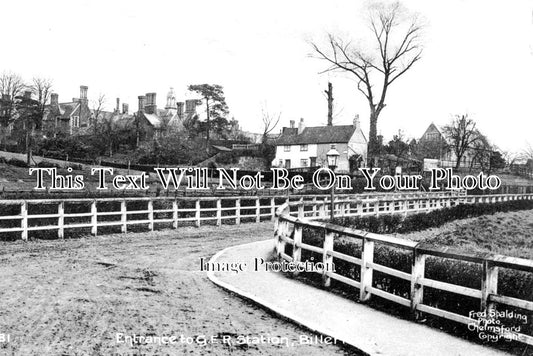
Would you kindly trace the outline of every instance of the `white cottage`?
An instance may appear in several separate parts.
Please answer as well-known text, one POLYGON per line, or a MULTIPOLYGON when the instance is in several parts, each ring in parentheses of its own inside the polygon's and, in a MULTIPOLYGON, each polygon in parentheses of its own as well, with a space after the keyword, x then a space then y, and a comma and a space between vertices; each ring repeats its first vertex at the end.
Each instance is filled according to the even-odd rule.
POLYGON ((301 168, 323 166, 327 166, 327 162, 326 153, 334 146, 336 150, 340 153, 337 163, 337 172, 349 172, 358 167, 365 166, 367 158, 367 140, 361 129, 358 116, 356 116, 352 125, 321 126, 315 127, 305 127, 303 118, 300 121, 298 127, 295 127, 295 123, 292 119, 289 127, 284 127, 281 135, 276 141, 276 156, 272 163, 273 167, 296 168, 301 168))

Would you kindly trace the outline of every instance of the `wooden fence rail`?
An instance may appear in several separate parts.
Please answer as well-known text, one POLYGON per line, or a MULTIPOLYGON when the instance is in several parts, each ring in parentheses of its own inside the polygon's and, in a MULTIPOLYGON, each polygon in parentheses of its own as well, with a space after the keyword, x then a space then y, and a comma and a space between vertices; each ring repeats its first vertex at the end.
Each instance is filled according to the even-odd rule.
MULTIPOLYGON (((319 201, 301 202, 285 203, 277 209, 275 222, 276 252, 278 257, 295 264, 301 262, 302 251, 307 250, 322 255, 322 262, 325 267, 321 273, 325 287, 329 287, 332 279, 359 289, 359 300, 363 302, 375 295, 409 308, 415 319, 422 312, 465 324, 479 325, 479 320, 454 312, 424 304, 424 287, 426 287, 479 299, 480 303, 479 311, 488 312, 495 309, 495 303, 523 309, 533 313, 533 301, 509 297, 498 294, 498 272, 500 268, 533 273, 533 260, 524 259, 492 254, 470 254, 448 248, 440 248, 429 246, 413 241, 339 226, 314 220, 328 218, 327 202, 319 201), (469 262, 481 265, 481 289, 474 289, 425 277, 426 258, 429 256, 469 262), (379 264, 374 261, 374 249, 376 244, 391 246, 405 251, 411 255, 412 264, 410 273, 379 264), (374 270, 409 282, 411 286, 409 296, 390 293, 373 284, 373 274, 374 270), (342 237, 353 238, 361 244, 362 250, 360 258, 334 250, 334 240, 342 237), (330 271, 335 258, 358 266, 361 279, 357 280, 330 271), (303 228, 312 230, 321 235, 323 239, 322 246, 309 245, 303 242, 303 228), (292 254, 288 254, 286 250, 287 244, 292 248, 292 254)), ((335 215, 346 216, 372 214, 402 214, 431 210, 463 203, 492 203, 516 200, 533 200, 533 194, 520 195, 475 196, 459 197, 416 197, 397 199, 390 197, 380 199, 340 200, 335 203, 335 215)), ((514 333, 506 336, 533 346, 533 336, 520 333, 514 333)))
MULTIPOLYGON (((19 200, 0 200, 0 233, 20 233, 20 237, 25 241, 31 231, 57 231, 57 238, 64 238, 66 230, 90 228, 91 234, 96 235, 100 227, 120 226, 120 232, 127 233, 129 226, 138 225, 146 226, 149 230, 153 230, 164 224, 177 228, 185 223, 200 226, 207 223, 219 225, 224 223, 239 224, 243 222, 258 222, 274 218, 276 207, 285 202, 302 202, 306 204, 319 201, 325 205, 330 203, 329 198, 322 195, 294 195, 289 197, 277 196, 213 197, 178 198, 160 197, 81 199, 41 199, 19 200), (74 205, 86 205, 79 211, 71 212, 74 205), (105 204, 118 205, 107 209, 100 208, 105 204), (18 210, 15 214, 9 210, 18 210)), ((335 197, 336 204, 345 204, 350 201, 388 199, 392 196, 396 199, 425 199, 458 197, 463 195, 455 192, 421 193, 374 193, 354 195, 339 195, 335 197)))

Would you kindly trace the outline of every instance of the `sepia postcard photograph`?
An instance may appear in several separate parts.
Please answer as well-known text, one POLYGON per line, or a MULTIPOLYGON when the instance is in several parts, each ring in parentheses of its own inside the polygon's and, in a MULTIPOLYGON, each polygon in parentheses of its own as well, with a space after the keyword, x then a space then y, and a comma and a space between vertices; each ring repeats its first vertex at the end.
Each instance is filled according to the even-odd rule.
POLYGON ((134 0, 2 1, 0 73, 0 356, 336 355, 355 356, 533 356, 533 104, 533 0, 452 0, 446 1, 394 0, 225 0, 134 0))

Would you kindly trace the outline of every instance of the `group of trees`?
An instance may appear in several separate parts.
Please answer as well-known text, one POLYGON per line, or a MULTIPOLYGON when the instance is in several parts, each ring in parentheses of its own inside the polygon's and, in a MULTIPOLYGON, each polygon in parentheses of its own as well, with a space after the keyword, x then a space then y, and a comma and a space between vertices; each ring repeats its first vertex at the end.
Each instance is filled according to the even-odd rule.
POLYGON ((38 77, 34 77, 31 81, 27 82, 18 74, 10 72, 3 72, 0 76, 0 92, 2 96, 0 99, 0 117, 1 139, 4 149, 7 144, 8 138, 14 140, 19 146, 23 146, 26 153, 28 163, 30 162, 32 153, 34 146, 35 131, 41 130, 46 106, 48 104, 52 90, 53 83, 50 79, 38 77))
POLYGON ((421 162, 425 158, 431 158, 440 159, 448 153, 453 153, 455 169, 459 168, 464 157, 468 155, 471 168, 475 165, 485 170, 501 169, 505 167, 507 163, 504 154, 491 145, 486 137, 477 129, 475 121, 467 115, 456 115, 451 120, 442 130, 442 137, 430 140, 423 140, 407 139, 401 130, 386 145, 378 141, 378 147, 377 151, 379 155, 388 154, 393 155, 399 159, 411 159, 421 162))

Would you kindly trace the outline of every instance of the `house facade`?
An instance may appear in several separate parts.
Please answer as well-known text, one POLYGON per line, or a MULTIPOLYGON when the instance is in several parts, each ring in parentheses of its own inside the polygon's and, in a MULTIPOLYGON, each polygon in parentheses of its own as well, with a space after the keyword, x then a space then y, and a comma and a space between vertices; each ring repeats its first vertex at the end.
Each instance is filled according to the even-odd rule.
POLYGON ((136 114, 136 120, 135 125, 138 125, 141 136, 140 140, 149 140, 160 137, 165 134, 169 133, 182 131, 184 127, 184 123, 196 115, 196 108, 198 104, 198 100, 194 99, 188 100, 184 102, 177 102, 172 87, 167 95, 165 108, 160 110, 157 106, 156 97, 156 93, 147 93, 146 95, 138 96, 138 110, 136 114))
POLYGON ((297 168, 322 167, 327 166, 327 159, 326 154, 333 146, 340 154, 337 161, 337 172, 351 172, 356 168, 366 165, 367 155, 367 140, 361 129, 357 115, 352 125, 321 126, 315 127, 305 127, 303 118, 300 121, 298 127, 295 127, 295 123, 291 120, 290 127, 284 127, 280 136, 276 141, 276 155, 271 165, 275 167, 292 168, 297 168))
POLYGON ((64 134, 71 135, 85 134, 89 128, 91 123, 92 113, 91 109, 89 108, 87 95, 88 87, 82 85, 80 88, 80 94, 79 98, 73 98, 72 101, 60 103, 58 93, 52 93, 50 99, 50 103, 45 109, 43 120, 43 131, 47 136, 54 135, 60 132, 64 134))

